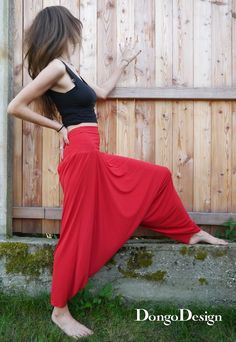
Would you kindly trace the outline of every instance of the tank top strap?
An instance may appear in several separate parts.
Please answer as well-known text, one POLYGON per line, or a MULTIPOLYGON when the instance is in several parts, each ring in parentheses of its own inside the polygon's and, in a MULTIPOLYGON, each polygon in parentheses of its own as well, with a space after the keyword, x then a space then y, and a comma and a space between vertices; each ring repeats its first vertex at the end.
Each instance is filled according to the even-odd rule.
POLYGON ((56 59, 60 60, 65 65, 66 69, 71 77, 71 78, 74 82, 75 78, 75 76, 81 80, 83 82, 88 85, 86 81, 80 76, 76 75, 66 63, 62 60, 58 58, 56 59))
POLYGON ((70 76, 73 81, 75 80, 75 74, 73 72, 68 66, 65 62, 58 58, 61 62, 65 65, 66 69, 70 76))

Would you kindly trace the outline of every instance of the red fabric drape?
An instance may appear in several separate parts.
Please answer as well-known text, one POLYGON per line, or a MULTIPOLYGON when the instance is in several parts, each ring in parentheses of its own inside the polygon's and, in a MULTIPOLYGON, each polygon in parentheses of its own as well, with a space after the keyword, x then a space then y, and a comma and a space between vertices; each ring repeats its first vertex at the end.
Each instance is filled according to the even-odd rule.
POLYGON ((97 126, 80 126, 68 132, 69 145, 64 146, 64 157, 58 166, 59 179, 64 193, 60 237, 55 249, 51 293, 51 302, 53 306, 63 307, 78 291, 86 286, 89 278, 95 273, 116 253, 135 231, 140 224, 163 234, 172 239, 188 244, 190 237, 201 230, 190 217, 184 207, 172 181, 172 173, 167 167, 136 159, 107 153, 99 150, 100 144, 99 130, 97 126))

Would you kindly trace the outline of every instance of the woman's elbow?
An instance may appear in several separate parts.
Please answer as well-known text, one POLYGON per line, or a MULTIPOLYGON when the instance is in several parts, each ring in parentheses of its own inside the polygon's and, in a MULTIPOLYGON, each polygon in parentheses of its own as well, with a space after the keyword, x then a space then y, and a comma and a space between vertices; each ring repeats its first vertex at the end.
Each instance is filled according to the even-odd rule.
POLYGON ((108 92, 104 90, 105 91, 101 92, 100 97, 101 99, 106 100, 108 96, 108 92))
POLYGON ((102 100, 106 100, 107 99, 107 95, 105 94, 103 94, 99 93, 101 94, 97 95, 98 98, 102 100))
POLYGON ((17 116, 18 111, 18 107, 19 107, 15 102, 13 99, 8 105, 7 109, 7 113, 12 115, 17 116))

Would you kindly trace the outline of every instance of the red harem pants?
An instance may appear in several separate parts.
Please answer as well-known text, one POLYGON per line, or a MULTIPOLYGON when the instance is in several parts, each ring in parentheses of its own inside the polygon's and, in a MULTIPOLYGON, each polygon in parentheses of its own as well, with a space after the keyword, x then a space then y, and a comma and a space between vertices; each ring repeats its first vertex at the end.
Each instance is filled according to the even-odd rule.
POLYGON ((99 130, 97 126, 79 126, 68 132, 69 144, 64 146, 64 158, 58 165, 59 180, 63 190, 63 203, 60 236, 54 252, 54 259, 51 292, 51 306, 64 307, 70 299, 76 295, 79 290, 85 287, 90 277, 94 274, 116 253, 135 231, 139 225, 143 225, 172 239, 183 243, 188 244, 191 236, 201 230, 190 217, 184 207, 179 196, 174 187, 171 172, 167 167, 124 156, 110 154, 99 150, 100 146, 99 130))

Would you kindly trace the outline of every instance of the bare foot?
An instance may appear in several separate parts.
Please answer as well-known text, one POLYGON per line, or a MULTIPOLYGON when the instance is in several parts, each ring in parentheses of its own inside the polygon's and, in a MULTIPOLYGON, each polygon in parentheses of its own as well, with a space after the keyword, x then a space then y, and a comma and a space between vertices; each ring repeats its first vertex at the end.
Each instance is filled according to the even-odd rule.
POLYGON ((203 230, 200 231, 192 236, 189 241, 189 244, 195 244, 199 242, 200 241, 209 242, 207 243, 213 244, 228 245, 228 242, 222 239, 217 238, 215 237, 203 230))
POLYGON ((52 312, 51 318, 54 323, 69 336, 74 338, 77 339, 81 337, 89 336, 93 334, 93 331, 89 329, 84 325, 75 320, 70 313, 67 304, 66 306, 62 308, 58 307, 54 307, 53 311, 52 312))

